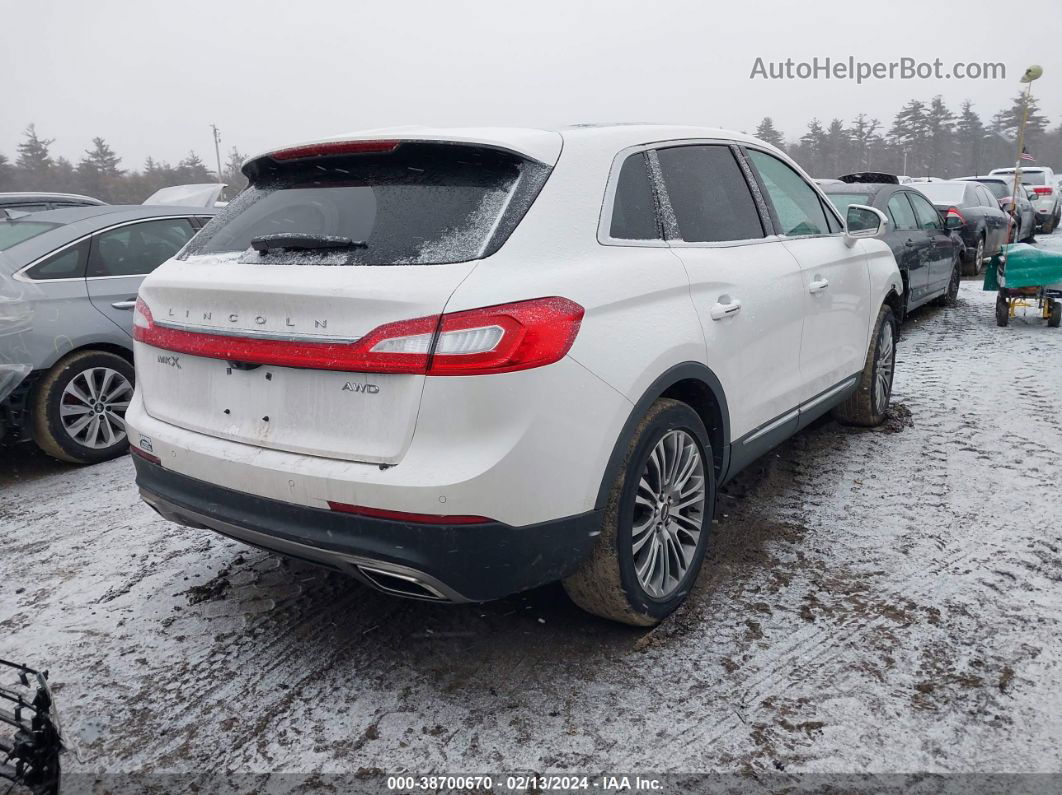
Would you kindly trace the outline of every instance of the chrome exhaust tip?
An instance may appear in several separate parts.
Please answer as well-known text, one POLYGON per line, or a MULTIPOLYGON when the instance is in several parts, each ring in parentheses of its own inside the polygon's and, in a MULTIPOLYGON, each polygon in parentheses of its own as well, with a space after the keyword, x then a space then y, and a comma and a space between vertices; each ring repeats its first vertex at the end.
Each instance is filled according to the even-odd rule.
POLYGON ((383 592, 408 598, 415 598, 440 602, 450 602, 449 598, 432 585, 411 574, 404 574, 364 565, 358 565, 357 570, 372 586, 383 592))

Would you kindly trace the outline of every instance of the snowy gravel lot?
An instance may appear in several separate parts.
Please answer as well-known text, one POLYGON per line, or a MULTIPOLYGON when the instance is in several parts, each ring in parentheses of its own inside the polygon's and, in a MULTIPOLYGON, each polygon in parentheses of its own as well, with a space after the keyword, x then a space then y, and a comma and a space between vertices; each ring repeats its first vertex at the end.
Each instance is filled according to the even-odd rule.
MULTIPOLYGON (((89 468, 65 467, 23 448, 0 450, 0 656, 51 670, 66 727, 81 749, 64 760, 67 772, 182 772, 201 782, 217 774, 411 769, 417 772, 730 771, 741 773, 873 771, 1062 772, 1062 352, 1062 332, 1033 319, 995 327, 992 294, 967 280, 955 308, 919 310, 903 329, 894 398, 896 413, 886 428, 857 433, 823 421, 776 450, 727 489, 703 574, 686 610, 652 632, 621 627, 584 615, 554 586, 483 606, 439 607, 380 596, 341 576, 276 558, 212 534, 166 524, 138 500, 128 458, 89 468)), ((1062 234, 1043 241, 1062 250, 1062 234)))

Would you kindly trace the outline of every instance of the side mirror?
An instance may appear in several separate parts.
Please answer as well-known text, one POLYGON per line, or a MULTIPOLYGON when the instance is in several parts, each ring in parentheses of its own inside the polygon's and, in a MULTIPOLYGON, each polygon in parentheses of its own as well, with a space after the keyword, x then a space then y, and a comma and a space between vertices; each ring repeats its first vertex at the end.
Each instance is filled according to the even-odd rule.
POLYGON ((963 221, 955 215, 950 214, 945 217, 945 225, 948 230, 960 230, 963 226, 963 221))
POLYGON ((880 237, 886 230, 888 221, 884 213, 877 209, 868 206, 852 204, 847 209, 846 219, 845 240, 849 246, 854 245, 855 241, 859 239, 880 237))

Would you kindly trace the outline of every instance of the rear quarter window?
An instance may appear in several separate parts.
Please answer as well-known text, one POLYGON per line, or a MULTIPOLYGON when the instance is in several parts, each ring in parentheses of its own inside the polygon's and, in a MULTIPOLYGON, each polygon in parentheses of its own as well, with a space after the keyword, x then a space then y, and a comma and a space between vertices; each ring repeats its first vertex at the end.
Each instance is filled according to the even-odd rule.
POLYGON ((86 239, 48 256, 26 271, 26 277, 37 280, 79 278, 84 277, 86 272, 86 266, 89 244, 86 239))
POLYGON ((655 206, 655 201, 646 156, 644 151, 629 155, 624 161, 617 180, 613 203, 609 235, 612 239, 632 241, 658 239, 662 237, 655 206))

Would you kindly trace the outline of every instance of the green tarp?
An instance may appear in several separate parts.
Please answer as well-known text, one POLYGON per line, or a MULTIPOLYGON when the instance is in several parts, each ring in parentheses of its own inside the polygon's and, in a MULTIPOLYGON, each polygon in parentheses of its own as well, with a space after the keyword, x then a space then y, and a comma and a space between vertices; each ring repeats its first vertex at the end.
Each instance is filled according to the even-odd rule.
MULTIPOLYGON (((1003 247, 1007 257, 1005 272, 1005 286, 1009 288, 1028 287, 1037 287, 1047 285, 1057 285, 1062 289, 1062 251, 1053 251, 1026 244, 1011 244, 1003 247)), ((1000 260, 1000 254, 992 258, 986 271, 983 290, 996 292, 999 288, 997 270, 1000 260)))

